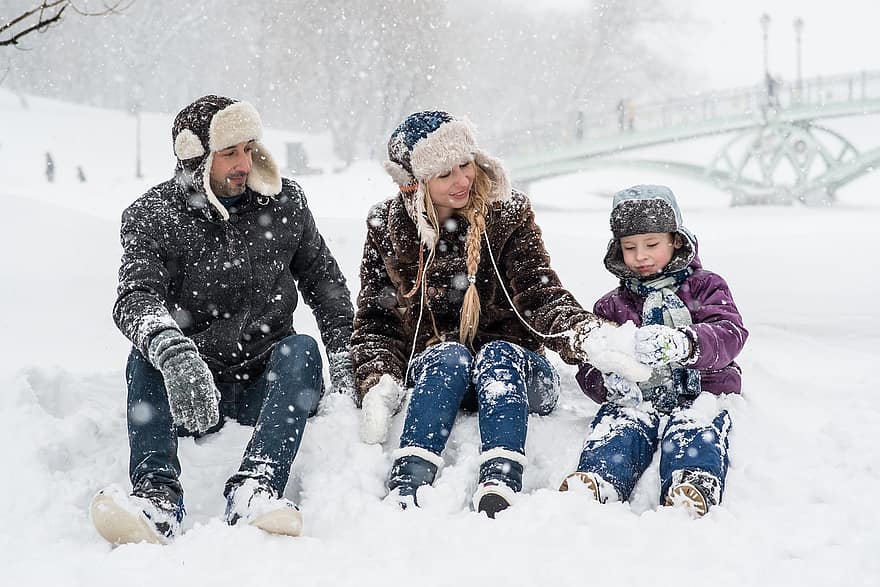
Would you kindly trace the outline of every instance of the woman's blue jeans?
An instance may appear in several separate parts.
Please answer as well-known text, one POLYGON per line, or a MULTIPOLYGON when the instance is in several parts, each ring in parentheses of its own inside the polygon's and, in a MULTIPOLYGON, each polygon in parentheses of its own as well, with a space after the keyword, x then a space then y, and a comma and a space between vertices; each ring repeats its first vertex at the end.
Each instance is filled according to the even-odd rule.
MULTIPOLYGON (((296 334, 285 338, 277 344, 262 374, 252 382, 232 383, 216 383, 221 394, 220 422, 205 434, 219 430, 227 417, 243 425, 254 426, 254 432, 245 450, 239 470, 227 482, 226 493, 247 478, 255 478, 275 491, 280 497, 285 489, 292 464, 300 445, 307 418, 315 412, 323 392, 322 361, 316 341, 309 336, 296 334)), ((182 495, 179 479, 181 468, 178 456, 178 436, 195 436, 188 431, 174 426, 162 375, 134 348, 129 356, 126 372, 128 387, 127 415, 130 450, 129 472, 132 485, 135 489, 144 484, 165 485, 182 495)))
POLYGON ((552 411, 558 400, 559 376, 545 357, 506 341, 493 341, 483 346, 474 357, 467 347, 458 343, 442 343, 430 347, 418 355, 411 364, 410 381, 413 391, 400 441, 400 447, 419 447, 439 456, 444 448, 460 407, 478 413, 482 453, 497 447, 524 455, 529 412, 545 415, 552 411))

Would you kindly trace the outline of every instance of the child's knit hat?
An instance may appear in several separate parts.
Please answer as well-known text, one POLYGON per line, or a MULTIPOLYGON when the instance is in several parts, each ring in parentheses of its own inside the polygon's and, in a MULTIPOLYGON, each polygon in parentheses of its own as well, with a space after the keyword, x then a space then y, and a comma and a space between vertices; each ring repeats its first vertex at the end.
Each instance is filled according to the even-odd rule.
POLYGON ((615 275, 623 279, 631 278, 637 276, 624 264, 620 239, 627 236, 649 233, 672 233, 680 236, 682 245, 675 253, 664 272, 677 271, 688 266, 696 254, 696 239, 683 224, 681 213, 673 192, 668 187, 659 185, 637 185, 615 193, 610 219, 610 224, 613 237, 609 243, 605 259, 606 268, 615 275))

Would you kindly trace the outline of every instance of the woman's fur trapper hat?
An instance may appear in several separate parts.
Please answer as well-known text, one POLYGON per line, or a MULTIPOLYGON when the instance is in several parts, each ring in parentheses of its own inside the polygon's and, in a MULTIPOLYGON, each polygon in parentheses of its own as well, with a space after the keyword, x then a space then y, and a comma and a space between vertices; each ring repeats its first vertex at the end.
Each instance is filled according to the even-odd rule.
POLYGON ((613 274, 622 279, 637 277, 624 263, 620 239, 627 236, 650 233, 671 233, 679 236, 682 243, 663 272, 671 272, 683 269, 690 264, 696 253, 696 239, 683 224, 681 212, 671 188, 659 185, 637 185, 615 193, 610 219, 612 235, 604 261, 606 268, 613 274))
POLYGON ((492 186, 487 203, 506 200, 510 197, 511 187, 506 173, 500 161, 488 155, 477 146, 471 126, 466 120, 458 119, 443 111, 425 111, 411 114, 394 130, 388 144, 389 159, 384 164, 386 170, 400 187, 405 199, 408 212, 417 226, 421 242, 433 248, 438 236, 426 218, 425 195, 425 182, 467 161, 473 161, 482 168, 492 182, 492 186))
POLYGON ((260 195, 272 197, 280 193, 282 187, 279 168, 261 141, 262 137, 262 124, 259 114, 251 104, 216 95, 207 95, 198 99, 179 112, 173 123, 172 136, 179 178, 196 192, 205 194, 208 201, 224 219, 229 219, 228 211, 219 201, 210 186, 210 174, 214 153, 241 143, 253 140, 253 165, 247 180, 247 186, 260 195))

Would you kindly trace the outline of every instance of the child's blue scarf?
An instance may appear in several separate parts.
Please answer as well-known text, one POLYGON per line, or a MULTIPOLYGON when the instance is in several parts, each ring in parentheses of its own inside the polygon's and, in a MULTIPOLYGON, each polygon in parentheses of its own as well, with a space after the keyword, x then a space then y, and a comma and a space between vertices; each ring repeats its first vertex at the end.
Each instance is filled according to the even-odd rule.
MULTIPOLYGON (((648 281, 629 279, 622 282, 625 287, 645 300, 643 305, 642 318, 643 325, 661 324, 674 328, 686 327, 693 323, 691 313, 676 293, 681 284, 692 274, 692 269, 686 268, 678 271, 667 273, 648 281)), ((686 368, 679 363, 672 363, 665 366, 655 368, 650 379, 639 384, 645 399, 650 401, 661 412, 668 413, 678 405, 690 403, 701 391, 700 374, 698 370, 686 368)))

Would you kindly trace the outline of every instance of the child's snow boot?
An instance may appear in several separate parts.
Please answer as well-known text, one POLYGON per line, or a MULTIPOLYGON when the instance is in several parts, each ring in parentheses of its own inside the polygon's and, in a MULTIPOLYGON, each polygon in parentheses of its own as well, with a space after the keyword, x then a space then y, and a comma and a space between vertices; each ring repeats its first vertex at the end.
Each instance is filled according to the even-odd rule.
POLYGON ((679 470, 672 473, 672 483, 665 499, 665 505, 684 507, 692 516, 697 517, 705 515, 710 507, 717 505, 720 501, 720 482, 715 476, 703 471, 679 470))
POLYGON ((116 486, 112 486, 98 492, 93 499, 90 508, 90 514, 94 525, 102 537, 113 544, 122 544, 144 542, 156 544, 168 544, 179 532, 181 523, 185 514, 182 495, 167 485, 154 485, 148 481, 135 488, 130 496, 116 486))
POLYGON ((299 536, 302 530, 302 516, 297 506, 291 501, 283 497, 276 496, 273 490, 255 479, 248 479, 238 485, 226 490, 227 503, 225 517, 227 524, 234 525, 241 521, 258 528, 268 533, 292 536, 299 536))
POLYGON ((524 467, 527 461, 524 455, 516 452, 501 448, 495 448, 482 453, 482 462, 480 466, 480 480, 473 499, 474 509, 480 513, 484 513, 490 518, 494 518, 500 512, 506 509, 512 504, 522 487, 522 479, 524 467))
POLYGON ((560 486, 559 491, 576 491, 581 493, 585 493, 601 503, 606 503, 609 501, 618 501, 618 496, 617 491, 598 474, 591 472, 576 471, 565 478, 560 486))
POLYGON ((392 467, 388 483, 389 493, 388 499, 393 501, 402 509, 406 509, 411 506, 418 507, 417 494, 419 487, 432 484, 442 463, 441 457, 419 447, 402 447, 394 452, 395 461, 392 467))

